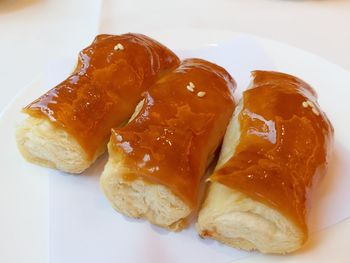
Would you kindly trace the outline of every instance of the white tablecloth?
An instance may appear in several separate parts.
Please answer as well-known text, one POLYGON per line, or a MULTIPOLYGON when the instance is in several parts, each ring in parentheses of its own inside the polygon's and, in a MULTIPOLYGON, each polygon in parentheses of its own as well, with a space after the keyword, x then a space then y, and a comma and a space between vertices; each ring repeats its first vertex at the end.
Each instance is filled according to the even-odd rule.
POLYGON ((0 0, 0 112, 4 108, 19 91, 45 70, 46 64, 50 59, 71 57, 76 55, 79 50, 90 42, 96 33, 98 28, 99 15, 100 11, 100 1, 92 0, 79 0, 75 1, 67 0, 0 0))
POLYGON ((192 27, 197 28, 227 30, 249 33, 264 37, 270 38, 299 47, 320 55, 350 70, 350 0, 344 0, 191 0, 179 0, 173 1, 151 0, 115 1, 107 0, 103 9, 103 13, 108 15, 107 24, 101 24, 101 30, 113 32, 161 30, 177 27, 183 28, 192 27))
POLYGON ((99 29, 103 32, 141 32, 153 30, 165 30, 169 28, 178 28, 191 27, 195 28, 229 30, 250 33, 288 43, 320 55, 350 70, 350 0, 321 0, 317 1, 297 0, 293 1, 289 0, 183 0, 170 1, 160 0, 115 0, 104 0, 102 6, 102 19, 100 25, 101 0, 0 0, 0 112, 19 90, 43 72, 47 61, 54 58, 75 56, 78 51, 90 42, 99 29))

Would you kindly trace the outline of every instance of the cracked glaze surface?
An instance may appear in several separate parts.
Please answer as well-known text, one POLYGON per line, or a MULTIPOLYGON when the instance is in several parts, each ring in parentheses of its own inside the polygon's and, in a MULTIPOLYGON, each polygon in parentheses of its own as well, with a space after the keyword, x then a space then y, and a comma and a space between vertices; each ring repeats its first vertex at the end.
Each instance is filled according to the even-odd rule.
POLYGON ((111 139, 111 145, 112 151, 118 151, 123 157, 123 164, 129 171, 124 172, 124 176, 131 180, 140 175, 148 181, 165 185, 192 207, 196 205, 200 181, 205 172, 209 160, 220 144, 235 106, 233 94, 236 85, 230 75, 221 67, 200 59, 188 59, 182 62, 180 66, 162 78, 145 93, 145 102, 140 112, 129 124, 122 128, 114 130, 111 139))
POLYGON ((219 182, 233 189, 239 190, 252 198, 275 208, 294 222, 307 236, 307 228, 306 219, 310 194, 314 184, 324 175, 329 158, 333 135, 333 128, 326 116, 320 109, 317 103, 317 96, 315 92, 308 84, 297 78, 283 73, 260 71, 253 71, 253 85, 243 93, 243 107, 238 116, 240 127, 240 139, 233 156, 211 176, 211 180, 219 182))
POLYGON ((174 53, 156 41, 141 34, 125 34, 123 35, 98 35, 91 45, 81 51, 78 58, 78 63, 73 73, 65 80, 36 100, 24 108, 24 112, 36 117, 45 117, 74 136, 91 159, 101 145, 107 142, 112 127, 117 127, 125 123, 132 114, 136 105, 141 98, 142 94, 158 77, 179 64, 179 60, 174 53))

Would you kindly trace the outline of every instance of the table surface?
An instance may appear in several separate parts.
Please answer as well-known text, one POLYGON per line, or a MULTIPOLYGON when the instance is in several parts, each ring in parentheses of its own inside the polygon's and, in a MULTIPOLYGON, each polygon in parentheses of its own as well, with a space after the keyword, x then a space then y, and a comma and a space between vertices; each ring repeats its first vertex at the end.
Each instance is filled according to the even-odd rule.
MULTIPOLYGON (((196 0, 192 1, 178 0, 174 1, 150 0, 146 1, 110 0, 0 0, 0 112, 9 103, 19 91, 43 73, 48 60, 75 57, 77 52, 89 43, 98 32, 107 33, 139 32, 191 27, 201 29, 227 30, 254 34, 260 36, 274 39, 313 52, 345 68, 350 71, 350 0, 212 0, 196 0)), ((339 233, 348 234, 350 221, 336 227, 339 233)))
POLYGON ((104 0, 0 0, 0 87, 1 91, 0 102, 0 111, 8 104, 18 91, 44 71, 47 60, 75 56, 80 49, 89 43, 97 32, 121 33, 126 32, 140 32, 154 30, 165 30, 171 28, 193 28, 227 30, 250 33, 260 36, 270 38, 302 48, 317 54, 350 70, 350 0, 212 0, 196 0, 192 1, 182 0, 171 1, 153 0, 144 1, 140 0, 104 0), (101 9, 102 15, 100 20, 101 9))

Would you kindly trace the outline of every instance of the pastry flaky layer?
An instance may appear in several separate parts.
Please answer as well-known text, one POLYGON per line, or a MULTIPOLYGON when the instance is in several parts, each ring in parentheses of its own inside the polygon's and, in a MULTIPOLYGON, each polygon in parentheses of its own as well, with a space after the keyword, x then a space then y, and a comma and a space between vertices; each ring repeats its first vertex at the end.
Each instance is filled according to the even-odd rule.
POLYGON ((101 178, 102 189, 114 208, 126 215, 137 218, 142 217, 157 225, 176 231, 183 229, 186 225, 188 218, 198 205, 198 197, 201 181, 209 162, 222 141, 226 128, 234 109, 233 92, 235 88, 235 82, 223 68, 209 62, 198 59, 188 59, 181 62, 180 66, 162 77, 144 94, 144 98, 137 107, 132 119, 125 127, 113 129, 109 147, 109 159, 101 178))
MULTIPOLYGON (((113 207, 115 209, 126 216, 136 218, 144 218, 153 224, 173 231, 178 231, 183 229, 187 224, 187 218, 191 212, 190 206, 184 202, 167 187, 161 184, 157 184, 151 183, 139 176, 132 180, 128 179, 127 175, 135 172, 132 167, 128 167, 125 163, 124 157, 120 156, 116 153, 113 157, 108 160, 100 179, 101 188, 113 207)), ((111 143, 109 145, 109 153, 113 152, 111 143)))
POLYGON ((315 91, 308 84, 293 76, 277 72, 255 71, 252 74, 252 82, 250 86, 244 93, 227 129, 217 167, 209 179, 209 185, 205 200, 198 217, 196 228, 201 236, 212 238, 231 246, 249 250, 258 250, 265 253, 288 253, 299 249, 307 239, 307 216, 311 201, 312 190, 318 181, 325 173, 332 145, 333 129, 329 121, 318 105, 315 91))
POLYGON ((160 76, 178 65, 180 61, 174 53, 156 41, 146 36, 139 34, 126 34, 122 35, 100 35, 96 37, 92 44, 80 52, 76 68, 68 78, 24 108, 23 112, 29 116, 17 130, 17 140, 20 151, 27 160, 36 163, 72 173, 80 173, 91 165, 97 157, 105 151, 110 135, 111 128, 120 126, 125 124, 131 116, 144 91, 148 89, 160 76))
POLYGON ((304 235, 298 227, 276 210, 266 205, 251 198, 239 191, 230 188, 214 181, 210 185, 207 197, 200 212, 196 228, 202 237, 215 239, 227 245, 237 248, 248 250, 258 250, 265 253, 286 253, 291 252, 301 247, 304 241, 304 235))
POLYGON ((38 118, 29 116, 24 121, 17 129, 16 133, 17 141, 17 145, 23 157, 30 162, 43 166, 71 173, 80 173, 90 166, 96 159, 100 155, 105 151, 103 144, 91 159, 77 141, 77 140, 63 129, 56 126, 48 120, 43 118, 38 118))

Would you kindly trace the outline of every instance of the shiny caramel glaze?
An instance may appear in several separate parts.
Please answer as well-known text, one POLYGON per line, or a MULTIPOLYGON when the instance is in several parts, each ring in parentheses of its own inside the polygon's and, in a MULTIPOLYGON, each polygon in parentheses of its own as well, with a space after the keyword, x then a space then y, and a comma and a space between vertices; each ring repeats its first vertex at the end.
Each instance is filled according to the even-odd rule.
POLYGON ((224 69, 212 63, 198 59, 188 59, 181 62, 180 66, 162 78, 146 92, 144 96, 145 100, 142 108, 138 115, 125 127, 112 130, 110 150, 115 153, 110 155, 122 160, 123 166, 127 168, 124 173, 125 179, 132 180, 141 176, 145 181, 166 186, 192 208, 196 205, 200 181, 204 174, 209 161, 220 144, 235 106, 233 95, 236 86, 234 81, 224 69), (191 81, 194 87, 191 92, 191 81))
POLYGON ((252 198, 278 210, 298 226, 307 239, 307 226, 306 219, 310 197, 310 191, 319 178, 324 175, 331 149, 333 134, 333 128, 326 116, 320 109, 317 103, 316 93, 309 85, 297 78, 283 73, 260 71, 256 71, 252 73, 254 81, 252 87, 243 93, 243 107, 238 116, 241 134, 234 156, 215 172, 210 179, 221 183, 233 189, 243 192, 252 198))
POLYGON ((73 73, 64 81, 24 108, 24 112, 36 117, 42 117, 47 118, 52 122, 61 127, 76 138, 91 159, 109 139, 111 127, 118 127, 127 121, 132 114, 137 103, 141 98, 141 94, 162 74, 178 65, 180 61, 175 54, 164 46, 152 39, 140 34, 125 34, 123 35, 98 35, 91 45, 81 51, 78 58, 78 63, 73 73))

